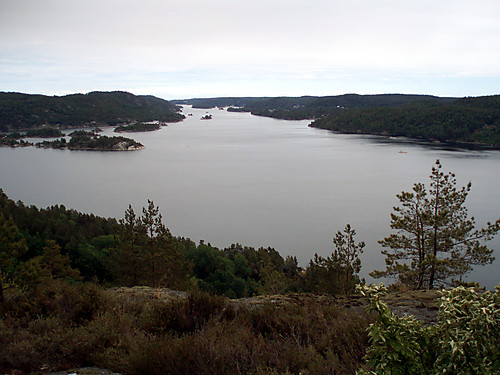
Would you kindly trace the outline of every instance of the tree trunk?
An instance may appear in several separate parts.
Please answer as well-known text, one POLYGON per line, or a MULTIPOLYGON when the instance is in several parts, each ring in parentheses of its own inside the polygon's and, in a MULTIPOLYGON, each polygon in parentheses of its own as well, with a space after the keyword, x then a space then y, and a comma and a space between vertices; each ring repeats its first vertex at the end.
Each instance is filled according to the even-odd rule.
POLYGON ((417 285, 417 289, 422 289, 424 280, 425 268, 423 263, 425 259, 425 250, 424 233, 422 219, 421 215, 417 209, 416 219, 418 228, 417 232, 418 255, 419 255, 419 268, 418 272, 419 272, 417 285))
POLYGON ((436 192, 435 196, 434 215, 433 219, 434 223, 434 229, 433 250, 433 254, 434 258, 432 259, 430 275, 429 284, 428 290, 433 289, 433 285, 435 277, 435 271, 437 258, 438 246, 438 206, 440 197, 439 182, 438 180, 436 183, 436 192))

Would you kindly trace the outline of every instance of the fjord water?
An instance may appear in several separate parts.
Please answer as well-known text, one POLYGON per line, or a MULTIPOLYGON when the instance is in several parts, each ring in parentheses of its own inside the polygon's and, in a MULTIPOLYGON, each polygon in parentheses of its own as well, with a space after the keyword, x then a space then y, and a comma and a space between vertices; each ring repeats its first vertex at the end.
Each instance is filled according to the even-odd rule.
MULTIPOLYGON (((406 140, 360 135, 343 135, 308 127, 309 121, 287 121, 253 116, 247 113, 232 113, 216 109, 204 110, 185 107, 186 120, 152 132, 127 135, 146 145, 144 150, 129 152, 94 152, 24 148, 0 148, 0 186, 10 198, 41 207, 57 204, 102 216, 121 218, 130 203, 138 213, 150 198, 160 208, 165 223, 174 235, 204 241, 221 248, 236 242, 253 247, 275 247, 283 256, 294 255, 304 267, 315 253, 325 256, 332 253, 332 237, 348 223, 356 229, 358 241, 366 241, 361 273, 369 282, 368 271, 384 268, 384 259, 377 241, 388 235, 392 207, 398 203, 395 195, 403 190, 408 191, 415 182, 426 182, 436 159, 440 159, 445 171, 455 171, 460 187, 472 180, 472 189, 466 205, 480 226, 500 216, 500 151, 452 150, 430 145, 422 145, 406 140), (212 114, 213 120, 200 120, 207 112, 212 114)), ((475 270, 469 278, 492 288, 500 281, 500 259, 491 265, 475 270)), ((500 237, 489 243, 500 258, 500 237)), ((113 135, 113 128, 106 128, 104 134, 113 135)))

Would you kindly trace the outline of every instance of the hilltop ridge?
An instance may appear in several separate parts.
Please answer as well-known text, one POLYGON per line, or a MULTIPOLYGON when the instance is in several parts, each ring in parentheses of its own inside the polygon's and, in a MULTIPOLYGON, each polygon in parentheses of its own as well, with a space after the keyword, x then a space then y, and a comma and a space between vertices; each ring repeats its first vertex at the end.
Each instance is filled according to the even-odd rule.
POLYGON ((8 132, 23 129, 31 129, 45 126, 67 128, 81 126, 112 125, 137 122, 145 122, 157 120, 164 122, 176 122, 184 120, 184 116, 179 113, 180 109, 174 103, 152 96, 137 96, 130 93, 121 91, 107 92, 100 92, 96 91, 85 94, 75 94, 63 96, 50 96, 0 92, 0 131, 8 132))
POLYGON ((372 95, 346 94, 337 96, 267 97, 230 97, 178 100, 172 102, 180 104, 189 104, 196 108, 229 107, 227 111, 242 112, 249 112, 254 115, 290 120, 298 120, 309 119, 314 120, 310 126, 345 133, 366 134, 392 136, 401 136, 456 145, 467 148, 479 148, 500 149, 500 95, 458 98, 426 95, 390 94, 372 95))

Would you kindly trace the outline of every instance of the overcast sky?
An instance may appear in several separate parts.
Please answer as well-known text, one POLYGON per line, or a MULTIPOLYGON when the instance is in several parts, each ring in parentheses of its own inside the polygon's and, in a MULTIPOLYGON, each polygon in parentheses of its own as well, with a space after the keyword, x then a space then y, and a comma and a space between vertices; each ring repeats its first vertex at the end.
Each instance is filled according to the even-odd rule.
POLYGON ((444 96, 474 96, 500 94, 500 0, 177 0, 0 0, 0 90, 57 95, 98 90, 125 90, 137 94, 152 94, 166 99, 223 96, 279 96, 396 93, 414 93, 444 96))

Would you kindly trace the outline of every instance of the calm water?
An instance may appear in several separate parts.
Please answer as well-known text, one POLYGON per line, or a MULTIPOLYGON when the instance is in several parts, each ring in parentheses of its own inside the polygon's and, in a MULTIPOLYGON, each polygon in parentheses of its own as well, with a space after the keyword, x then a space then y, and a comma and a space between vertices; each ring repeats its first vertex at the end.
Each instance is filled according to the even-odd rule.
MULTIPOLYGON (((439 157, 446 171, 454 171, 461 186, 472 180, 472 189, 466 206, 480 225, 500 217, 500 151, 452 151, 379 137, 342 135, 307 127, 309 121, 284 121, 219 110, 200 110, 185 108, 185 113, 193 113, 184 122, 170 125, 155 132, 130 135, 147 147, 143 150, 134 152, 96 152, 0 148, 0 185, 10 198, 43 207, 56 204, 99 215, 121 218, 130 203, 138 213, 150 198, 160 207, 165 222, 174 235, 188 237, 196 241, 203 240, 221 248, 236 242, 255 247, 268 246, 276 248, 283 255, 295 255, 304 267, 315 253, 325 256, 332 253, 332 237, 349 222, 357 231, 357 239, 367 243, 363 257, 362 276, 372 281, 367 275, 372 269, 384 269, 384 260, 377 241, 390 233, 389 222, 392 208, 397 202, 395 195, 403 190, 410 190, 414 182, 427 182, 433 162, 439 157), (207 111, 213 115, 213 120, 199 120, 207 111)), ((500 280, 500 259, 493 264, 475 272, 469 277, 493 288, 500 280)), ((500 237, 490 243, 500 258, 500 237)), ((112 129, 105 129, 105 134, 113 135, 112 129)))

